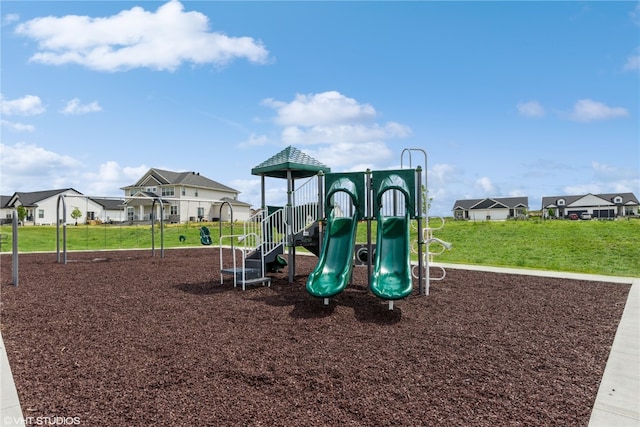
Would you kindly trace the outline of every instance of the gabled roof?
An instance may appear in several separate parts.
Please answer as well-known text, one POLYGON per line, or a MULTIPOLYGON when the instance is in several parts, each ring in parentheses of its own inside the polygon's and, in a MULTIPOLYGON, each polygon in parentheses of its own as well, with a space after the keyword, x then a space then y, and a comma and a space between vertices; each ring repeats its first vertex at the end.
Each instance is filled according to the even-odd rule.
POLYGON ((509 207, 504 204, 500 202, 490 198, 486 198, 488 199, 484 199, 471 207, 470 209, 490 209, 497 208, 506 209, 509 207))
POLYGON ((106 198, 90 197, 90 201, 91 200, 100 205, 105 209, 110 210, 123 210, 124 205, 125 201, 122 199, 114 199, 106 198))
POLYGON ((505 209, 521 207, 526 208, 528 207, 528 197, 506 197, 504 198, 492 198, 476 199, 456 200, 453 210, 488 209, 505 209))
POLYGON ((73 191, 79 195, 83 194, 72 188, 66 188, 64 189, 50 190, 31 192, 17 192, 13 195, 8 203, 7 207, 13 206, 19 200, 22 205, 26 207, 37 206, 37 203, 43 200, 48 199, 69 191, 73 191))
POLYGON ((151 177, 158 182, 158 185, 180 185, 218 190, 228 192, 239 193, 239 191, 213 180, 199 174, 199 172, 177 172, 164 170, 160 169, 152 168, 139 180, 134 184, 123 188, 137 187, 144 186, 146 181, 151 177))
POLYGON ((638 205, 640 203, 633 193, 609 193, 595 194, 587 193, 589 194, 576 195, 546 196, 542 198, 542 208, 553 207, 557 206, 557 201, 561 199, 565 201, 565 206, 573 204, 580 199, 590 195, 601 199, 608 204, 614 204, 614 199, 619 195, 622 199, 622 204, 633 204, 638 205))
POLYGON ((255 167, 251 171, 252 175, 261 175, 279 178, 286 178, 290 170, 292 178, 302 178, 314 176, 321 171, 327 173, 331 171, 330 168, 316 160, 294 147, 290 146, 255 167))
POLYGON ((221 202, 227 202, 233 205, 240 206, 251 206, 251 204, 227 197, 220 198, 221 202))
POLYGON ((7 204, 8 204, 12 197, 13 196, 0 195, 0 208, 8 208, 7 204))
POLYGON ((160 197, 156 194, 152 192, 146 191, 138 191, 130 198, 128 198, 124 201, 123 206, 138 206, 151 204, 155 201, 161 200, 164 205, 169 205, 171 202, 160 197))

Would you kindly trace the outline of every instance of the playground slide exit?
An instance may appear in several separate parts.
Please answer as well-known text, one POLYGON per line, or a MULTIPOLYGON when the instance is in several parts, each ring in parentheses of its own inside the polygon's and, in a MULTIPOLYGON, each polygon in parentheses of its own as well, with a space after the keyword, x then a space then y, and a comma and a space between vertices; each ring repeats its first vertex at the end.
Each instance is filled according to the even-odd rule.
POLYGON ((412 293, 412 283, 410 259, 410 218, 408 213, 404 216, 395 216, 385 217, 378 214, 377 220, 378 224, 374 269, 371 280, 370 288, 373 293, 380 298, 388 300, 395 300, 404 298, 412 293))
POLYGON ((334 217, 332 210, 327 221, 327 227, 323 246, 317 266, 308 277, 306 288, 311 295, 322 298, 331 298, 344 290, 350 279, 353 266, 352 260, 357 228, 357 213, 352 217, 334 217))

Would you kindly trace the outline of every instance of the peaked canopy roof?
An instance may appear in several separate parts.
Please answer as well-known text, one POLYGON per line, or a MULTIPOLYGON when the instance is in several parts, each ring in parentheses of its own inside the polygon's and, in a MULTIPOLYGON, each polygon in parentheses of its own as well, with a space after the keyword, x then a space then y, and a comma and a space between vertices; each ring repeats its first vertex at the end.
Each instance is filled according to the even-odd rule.
POLYGON ((314 176, 320 171, 327 173, 331 171, 330 168, 316 160, 294 147, 290 146, 255 167, 251 171, 252 175, 261 175, 279 178, 287 178, 287 172, 291 171, 292 178, 302 178, 314 176))

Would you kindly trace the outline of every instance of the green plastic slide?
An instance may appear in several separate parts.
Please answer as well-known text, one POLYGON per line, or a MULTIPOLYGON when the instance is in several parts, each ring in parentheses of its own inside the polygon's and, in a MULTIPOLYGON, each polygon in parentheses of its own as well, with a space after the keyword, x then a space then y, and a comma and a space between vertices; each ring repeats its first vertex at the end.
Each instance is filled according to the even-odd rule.
POLYGON ((329 216, 322 250, 317 266, 309 276, 306 285, 307 292, 316 297, 327 298, 335 296, 344 290, 350 279, 353 265, 352 261, 357 227, 357 214, 352 217, 334 217, 332 212, 329 216))
POLYGON ((404 298, 412 293, 412 283, 410 257, 410 218, 408 213, 403 217, 393 216, 389 217, 377 216, 377 232, 376 249, 373 274, 371 279, 370 288, 373 293, 380 298, 387 300, 395 300, 404 298))

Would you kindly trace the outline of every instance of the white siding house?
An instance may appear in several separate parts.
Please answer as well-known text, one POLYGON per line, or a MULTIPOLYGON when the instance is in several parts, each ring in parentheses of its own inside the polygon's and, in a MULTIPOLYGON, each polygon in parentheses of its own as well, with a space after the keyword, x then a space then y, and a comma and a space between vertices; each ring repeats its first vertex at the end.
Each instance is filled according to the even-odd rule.
POLYGON ((585 195, 546 196, 542 200, 542 213, 545 218, 565 218, 572 214, 576 214, 582 218, 591 218, 612 219, 618 217, 622 217, 635 216, 639 214, 640 203, 633 193, 617 193, 595 194, 590 193, 585 195))
POLYGON ((460 219, 476 221, 496 221, 522 217, 526 215, 528 211, 528 197, 509 197, 507 198, 493 198, 475 199, 457 200, 454 204, 453 211, 455 219, 460 219))
POLYGON ((2 195, 0 198, 0 224, 10 224, 12 220, 13 214, 13 209, 8 206, 11 196, 2 195))
MULTIPOLYGON (((10 215, 14 208, 24 207, 26 215, 23 225, 54 225, 58 217, 66 224, 84 224, 90 220, 103 220, 110 216, 122 216, 122 214, 106 208, 103 199, 90 198, 72 188, 63 189, 29 192, 17 192, 12 195, 4 207, 4 211, 10 215), (75 220, 71 215, 76 209, 80 212, 80 216, 75 220)), ((121 206, 122 201, 118 201, 121 206)))
POLYGON ((125 209, 127 221, 147 221, 160 216, 161 205, 164 210, 164 221, 179 223, 198 221, 230 221, 233 214, 233 221, 247 221, 251 214, 250 204, 238 200, 239 191, 203 176, 196 172, 175 172, 152 168, 146 173, 135 184, 121 188, 125 193, 125 209))

